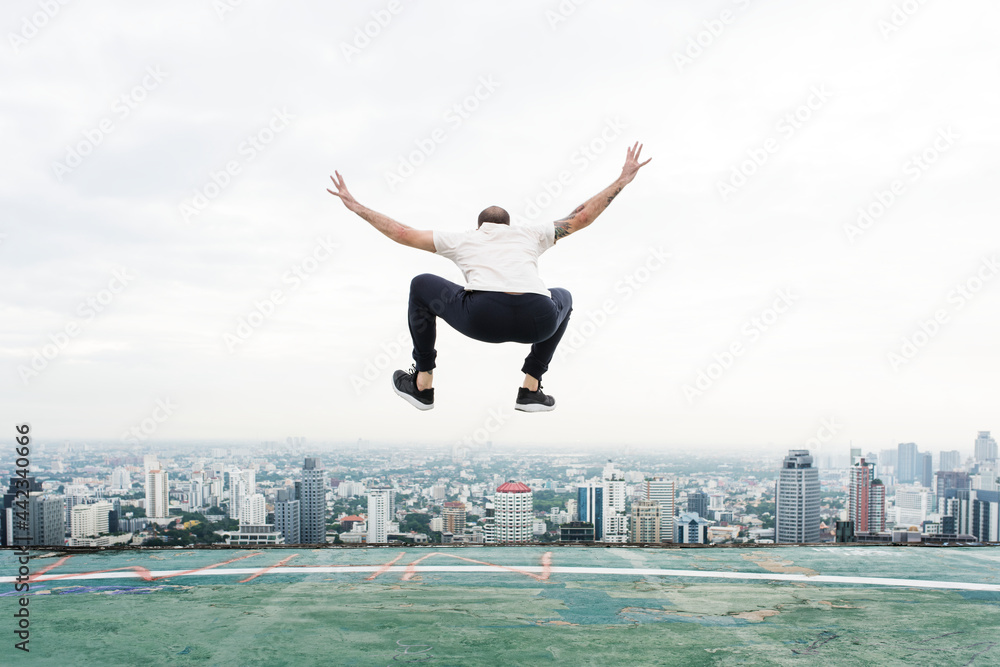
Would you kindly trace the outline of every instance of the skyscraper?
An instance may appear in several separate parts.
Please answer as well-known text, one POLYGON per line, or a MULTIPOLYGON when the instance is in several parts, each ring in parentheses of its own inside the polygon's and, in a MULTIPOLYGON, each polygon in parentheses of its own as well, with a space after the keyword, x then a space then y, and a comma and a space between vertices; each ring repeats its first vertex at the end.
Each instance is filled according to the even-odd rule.
POLYGON ((605 503, 604 514, 603 542, 624 543, 628 542, 629 517, 625 514, 626 487, 624 472, 616 468, 610 460, 603 470, 604 499, 605 503))
POLYGON ((72 508, 71 537, 78 538, 95 537, 109 532, 109 516, 113 509, 112 503, 107 501, 99 501, 92 504, 78 504, 72 508))
POLYGON ((229 517, 247 523, 241 519, 241 513, 244 503, 244 499, 256 493, 255 471, 253 469, 243 470, 234 467, 228 474, 230 485, 229 508, 229 517))
POLYGON ((885 530, 885 488, 881 481, 875 478, 875 465, 862 457, 850 469, 848 519, 853 522, 855 534, 874 532, 881 532, 885 530))
POLYGON ((851 468, 848 493, 848 519, 854 523, 854 533, 869 532, 870 504, 870 488, 874 475, 874 464, 867 463, 862 456, 851 468))
MULTIPOLYGON (((62 497, 47 495, 40 491, 31 491, 27 500, 27 509, 23 510, 16 503, 5 510, 6 517, 8 546, 32 545, 61 546, 65 544, 65 522, 64 501, 62 497)), ((15 501, 20 503, 24 499, 23 495, 15 501)))
POLYGON ((687 501, 687 512, 696 514, 700 517, 707 518, 708 514, 708 509, 709 499, 708 494, 702 491, 688 492, 687 501))
POLYGON ((283 534, 285 544, 298 544, 302 542, 300 531, 300 501, 294 497, 294 490, 281 489, 276 492, 275 503, 275 529, 283 534))
POLYGON ((998 457, 998 446, 996 440, 992 438, 989 431, 979 431, 974 446, 974 459, 976 463, 982 463, 990 461, 996 461, 998 457))
POLYGON ((896 479, 898 483, 911 483, 917 479, 918 464, 917 459, 918 450, 915 443, 900 443, 897 448, 897 452, 896 479))
MULTIPOLYGON (((660 533, 662 541, 673 541, 674 531, 673 525, 675 500, 675 488, 673 480, 663 475, 656 475, 651 479, 644 480, 639 487, 640 497, 648 500, 652 500, 658 503, 661 509, 661 526, 660 533)), ((632 541, 643 541, 638 539, 633 531, 632 541)))
POLYGON ((591 482, 578 487, 578 511, 579 521, 593 524, 594 530, 594 540, 598 542, 603 541, 604 531, 604 486, 598 483, 591 482))
POLYGON ((776 516, 775 529, 776 543, 807 543, 819 541, 819 532, 820 490, 818 470, 812 466, 813 459, 808 450, 789 450, 789 454, 784 458, 777 483, 776 494, 776 516))
POLYGON ((936 481, 935 492, 938 499, 939 503, 950 496, 954 498, 954 494, 949 494, 949 490, 968 490, 972 487, 969 472, 942 469, 936 473, 936 481))
POLYGON ((443 531, 458 534, 464 531, 466 526, 466 507, 464 503, 459 501, 444 502, 442 511, 443 523, 443 531))
POLYGON ((494 498, 495 512, 496 542, 501 543, 522 543, 531 541, 533 522, 533 496, 531 488, 524 484, 511 480, 497 487, 494 498))
POLYGON ((0 514, 0 545, 16 545, 12 540, 14 521, 14 502, 17 497, 18 492, 27 493, 42 491, 42 484, 31 475, 23 479, 19 477, 11 477, 8 490, 4 493, 2 507, 2 514, 0 514))
POLYGON ((148 517, 153 518, 164 518, 169 516, 169 503, 168 472, 156 469, 151 469, 146 473, 145 494, 145 510, 148 517))
POLYGON ((388 542, 389 525, 394 513, 394 490, 387 488, 373 488, 368 491, 367 544, 382 544, 388 542))
POLYGON ((240 513, 240 525, 253 526, 262 526, 266 524, 266 511, 265 498, 260 492, 245 496, 242 500, 242 505, 240 513))
POLYGON ((297 493, 301 511, 300 524, 300 535, 302 543, 313 544, 326 542, 326 488, 325 471, 319 458, 306 457, 304 463, 301 482, 297 486, 297 493))
POLYGON ((126 491, 130 490, 132 485, 128 469, 124 467, 117 467, 113 469, 111 477, 111 488, 113 492, 118 491, 126 491))
POLYGON ((953 471, 957 469, 961 466, 961 453, 957 450, 949 450, 940 452, 939 471, 953 471))
POLYGON ((932 455, 930 452, 922 452, 917 456, 918 468, 917 481, 923 486, 927 488, 932 488, 933 484, 933 478, 932 455))
POLYGON ((869 530, 872 532, 884 532, 886 529, 886 517, 885 486, 879 478, 871 481, 870 492, 869 519, 869 530))
MULTIPOLYGON (((662 518, 662 507, 658 501, 650 499, 633 501, 631 516, 631 541, 639 543, 661 543, 662 536, 661 532, 663 523, 662 518)), ((672 527, 673 521, 668 524, 672 527)))

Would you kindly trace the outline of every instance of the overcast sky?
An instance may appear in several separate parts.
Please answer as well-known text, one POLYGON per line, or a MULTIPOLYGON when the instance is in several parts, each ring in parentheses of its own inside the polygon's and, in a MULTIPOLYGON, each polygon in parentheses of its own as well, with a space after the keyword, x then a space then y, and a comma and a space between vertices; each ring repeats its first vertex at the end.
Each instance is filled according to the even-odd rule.
POLYGON ((883 448, 914 440, 922 450, 971 449, 977 430, 1000 430, 1000 232, 997 225, 1000 98, 996 3, 724 1, 396 3, 130 2, 66 3, 11 0, 6 6, 0 55, 0 114, 5 158, 0 167, 0 423, 30 422, 40 438, 132 442, 226 437, 268 441, 301 434, 313 441, 455 442, 624 444, 711 447, 883 448), (559 243, 541 259, 543 280, 575 296, 570 330, 542 384, 559 402, 553 413, 525 414, 512 411, 526 345, 483 345, 440 327, 435 410, 420 413, 391 393, 390 372, 411 365, 404 314, 410 277, 429 271, 459 282, 462 275, 450 261, 391 243, 324 191, 337 168, 359 201, 416 228, 469 229, 484 206, 502 205, 520 222, 557 220, 617 177, 628 145, 639 140, 651 161, 592 227, 559 243))

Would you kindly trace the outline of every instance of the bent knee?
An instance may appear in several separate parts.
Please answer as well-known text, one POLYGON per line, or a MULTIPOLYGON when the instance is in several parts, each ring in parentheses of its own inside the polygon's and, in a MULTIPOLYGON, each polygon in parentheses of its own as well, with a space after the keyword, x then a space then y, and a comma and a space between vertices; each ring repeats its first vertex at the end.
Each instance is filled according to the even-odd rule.
POLYGON ((571 309, 572 307, 572 295, 566 288, 551 288, 550 290, 552 297, 561 307, 571 309))
POLYGON ((411 279, 410 288, 411 293, 425 291, 427 288, 432 287, 441 279, 434 274, 424 273, 416 276, 411 279))

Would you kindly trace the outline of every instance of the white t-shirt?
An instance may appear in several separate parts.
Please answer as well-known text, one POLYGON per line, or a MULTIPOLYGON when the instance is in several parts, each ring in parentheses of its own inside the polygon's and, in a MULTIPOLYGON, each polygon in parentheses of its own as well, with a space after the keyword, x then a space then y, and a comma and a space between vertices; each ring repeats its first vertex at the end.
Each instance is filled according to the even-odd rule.
POLYGON ((455 262, 461 270, 466 280, 465 290, 532 293, 551 297, 539 275, 537 261, 539 256, 555 244, 553 223, 515 226, 484 222, 480 228, 461 232, 433 231, 433 237, 436 253, 455 262))

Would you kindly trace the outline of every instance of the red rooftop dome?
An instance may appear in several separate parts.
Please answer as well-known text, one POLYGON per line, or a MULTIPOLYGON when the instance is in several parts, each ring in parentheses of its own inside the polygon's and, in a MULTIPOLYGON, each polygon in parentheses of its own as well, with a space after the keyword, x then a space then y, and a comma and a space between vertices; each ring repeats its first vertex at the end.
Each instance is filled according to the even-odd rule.
POLYGON ((530 493, 531 491, 530 487, 522 483, 511 480, 503 484, 496 489, 497 492, 520 493, 530 493))

